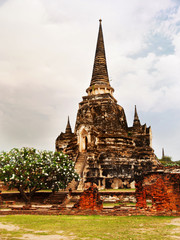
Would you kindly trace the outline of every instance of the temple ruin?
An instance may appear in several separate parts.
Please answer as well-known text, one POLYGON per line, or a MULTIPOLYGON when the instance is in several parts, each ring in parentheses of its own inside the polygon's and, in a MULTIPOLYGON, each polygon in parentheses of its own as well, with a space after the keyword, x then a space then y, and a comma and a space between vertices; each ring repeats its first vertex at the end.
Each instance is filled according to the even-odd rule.
POLYGON ((143 209, 147 209, 147 206, 151 211, 158 212, 180 212, 180 169, 176 167, 172 168, 168 167, 169 168, 156 169, 156 170, 152 172, 148 172, 136 178, 136 207, 143 209))
POLYGON ((116 189, 125 187, 129 188, 134 181, 135 175, 137 176, 142 174, 147 171, 150 171, 159 164, 152 148, 152 138, 151 127, 147 127, 146 124, 141 125, 138 115, 137 110, 135 105, 134 121, 132 127, 128 127, 125 113, 123 107, 117 104, 117 100, 113 96, 114 90, 110 84, 107 67, 101 19, 99 25, 99 30, 96 49, 92 76, 89 87, 86 89, 87 95, 83 97, 82 102, 79 103, 74 133, 72 131, 69 120, 68 121, 65 133, 61 133, 56 140, 56 151, 62 151, 69 155, 75 162, 75 167, 81 178, 80 183, 72 182, 70 186, 73 189, 83 189, 85 182, 92 182, 96 183, 99 189, 110 188, 116 189))

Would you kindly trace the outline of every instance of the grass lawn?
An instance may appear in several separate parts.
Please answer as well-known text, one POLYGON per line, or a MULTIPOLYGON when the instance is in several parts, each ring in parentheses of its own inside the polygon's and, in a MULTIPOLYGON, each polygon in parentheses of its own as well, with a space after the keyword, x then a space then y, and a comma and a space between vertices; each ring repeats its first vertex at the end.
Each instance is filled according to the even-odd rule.
POLYGON ((178 226, 175 226, 170 222, 175 218, 171 217, 157 217, 135 216, 124 217, 110 216, 74 216, 58 215, 60 216, 20 215, 12 216, 0 216, 0 223, 8 224, 12 224, 19 227, 19 230, 9 230, 0 229, 0 239, 12 240, 13 239, 22 239, 23 234, 34 234, 35 238, 32 237, 27 239, 54 239, 52 240, 61 239, 82 239, 86 240, 90 239, 97 240, 120 240, 118 239, 127 240, 154 240, 175 239, 170 237, 173 235, 180 236, 180 233, 174 230, 178 226), (50 235, 58 235, 58 237, 50 238, 50 235), (60 238, 60 236, 64 236, 66 238, 60 238))

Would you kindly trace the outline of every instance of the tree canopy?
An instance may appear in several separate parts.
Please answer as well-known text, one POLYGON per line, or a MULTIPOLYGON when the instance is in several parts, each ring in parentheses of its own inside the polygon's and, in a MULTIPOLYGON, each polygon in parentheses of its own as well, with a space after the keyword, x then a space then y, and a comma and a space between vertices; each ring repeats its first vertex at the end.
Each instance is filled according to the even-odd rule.
POLYGON ((180 164, 180 161, 172 161, 172 157, 168 156, 165 156, 160 159, 158 160, 160 161, 162 165, 167 166, 178 166, 179 168, 180 164))
POLYGON ((33 148, 24 148, 19 149, 15 148, 8 152, 4 152, 0 153, 0 180, 4 181, 5 185, 8 185, 9 189, 17 188, 26 202, 30 202, 32 197, 36 191, 43 190, 51 189, 53 191, 57 191, 60 189, 65 189, 70 182, 74 179, 79 181, 79 177, 74 168, 74 162, 68 158, 68 156, 64 154, 59 152, 43 151, 39 151, 33 148))
POLYGON ((167 165, 173 163, 172 158, 169 156, 165 156, 160 159, 159 160, 163 165, 167 165))

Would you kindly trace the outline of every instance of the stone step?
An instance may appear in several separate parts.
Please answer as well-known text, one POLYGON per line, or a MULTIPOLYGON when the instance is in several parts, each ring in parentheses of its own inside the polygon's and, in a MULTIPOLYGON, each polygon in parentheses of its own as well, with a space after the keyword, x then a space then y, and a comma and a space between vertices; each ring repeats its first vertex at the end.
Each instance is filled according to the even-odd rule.
MULTIPOLYGON (((84 164, 85 159, 85 155, 84 153, 80 153, 75 164, 75 169, 77 173, 81 176, 84 164)), ((73 180, 68 186, 67 189, 71 189, 70 188, 73 190, 76 190, 79 183, 73 180)))

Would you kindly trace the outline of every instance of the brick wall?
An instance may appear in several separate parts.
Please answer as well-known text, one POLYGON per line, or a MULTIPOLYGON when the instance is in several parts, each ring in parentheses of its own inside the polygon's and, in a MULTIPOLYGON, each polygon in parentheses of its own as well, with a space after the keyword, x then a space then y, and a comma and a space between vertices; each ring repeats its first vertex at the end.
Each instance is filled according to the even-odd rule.
POLYGON ((153 172, 155 173, 150 173, 146 175, 145 175, 136 181, 136 194, 135 192, 137 204, 136 202, 136 207, 142 208, 146 208, 148 207, 147 202, 147 200, 151 200, 152 204, 151 209, 158 212, 160 211, 164 211, 168 212, 169 211, 180 212, 180 173, 173 173, 157 172, 153 172))
POLYGON ((93 210, 102 210, 103 206, 102 201, 100 199, 100 194, 99 194, 97 186, 94 184, 89 187, 82 193, 78 202, 74 207, 83 210, 88 210, 86 209, 93 210))

